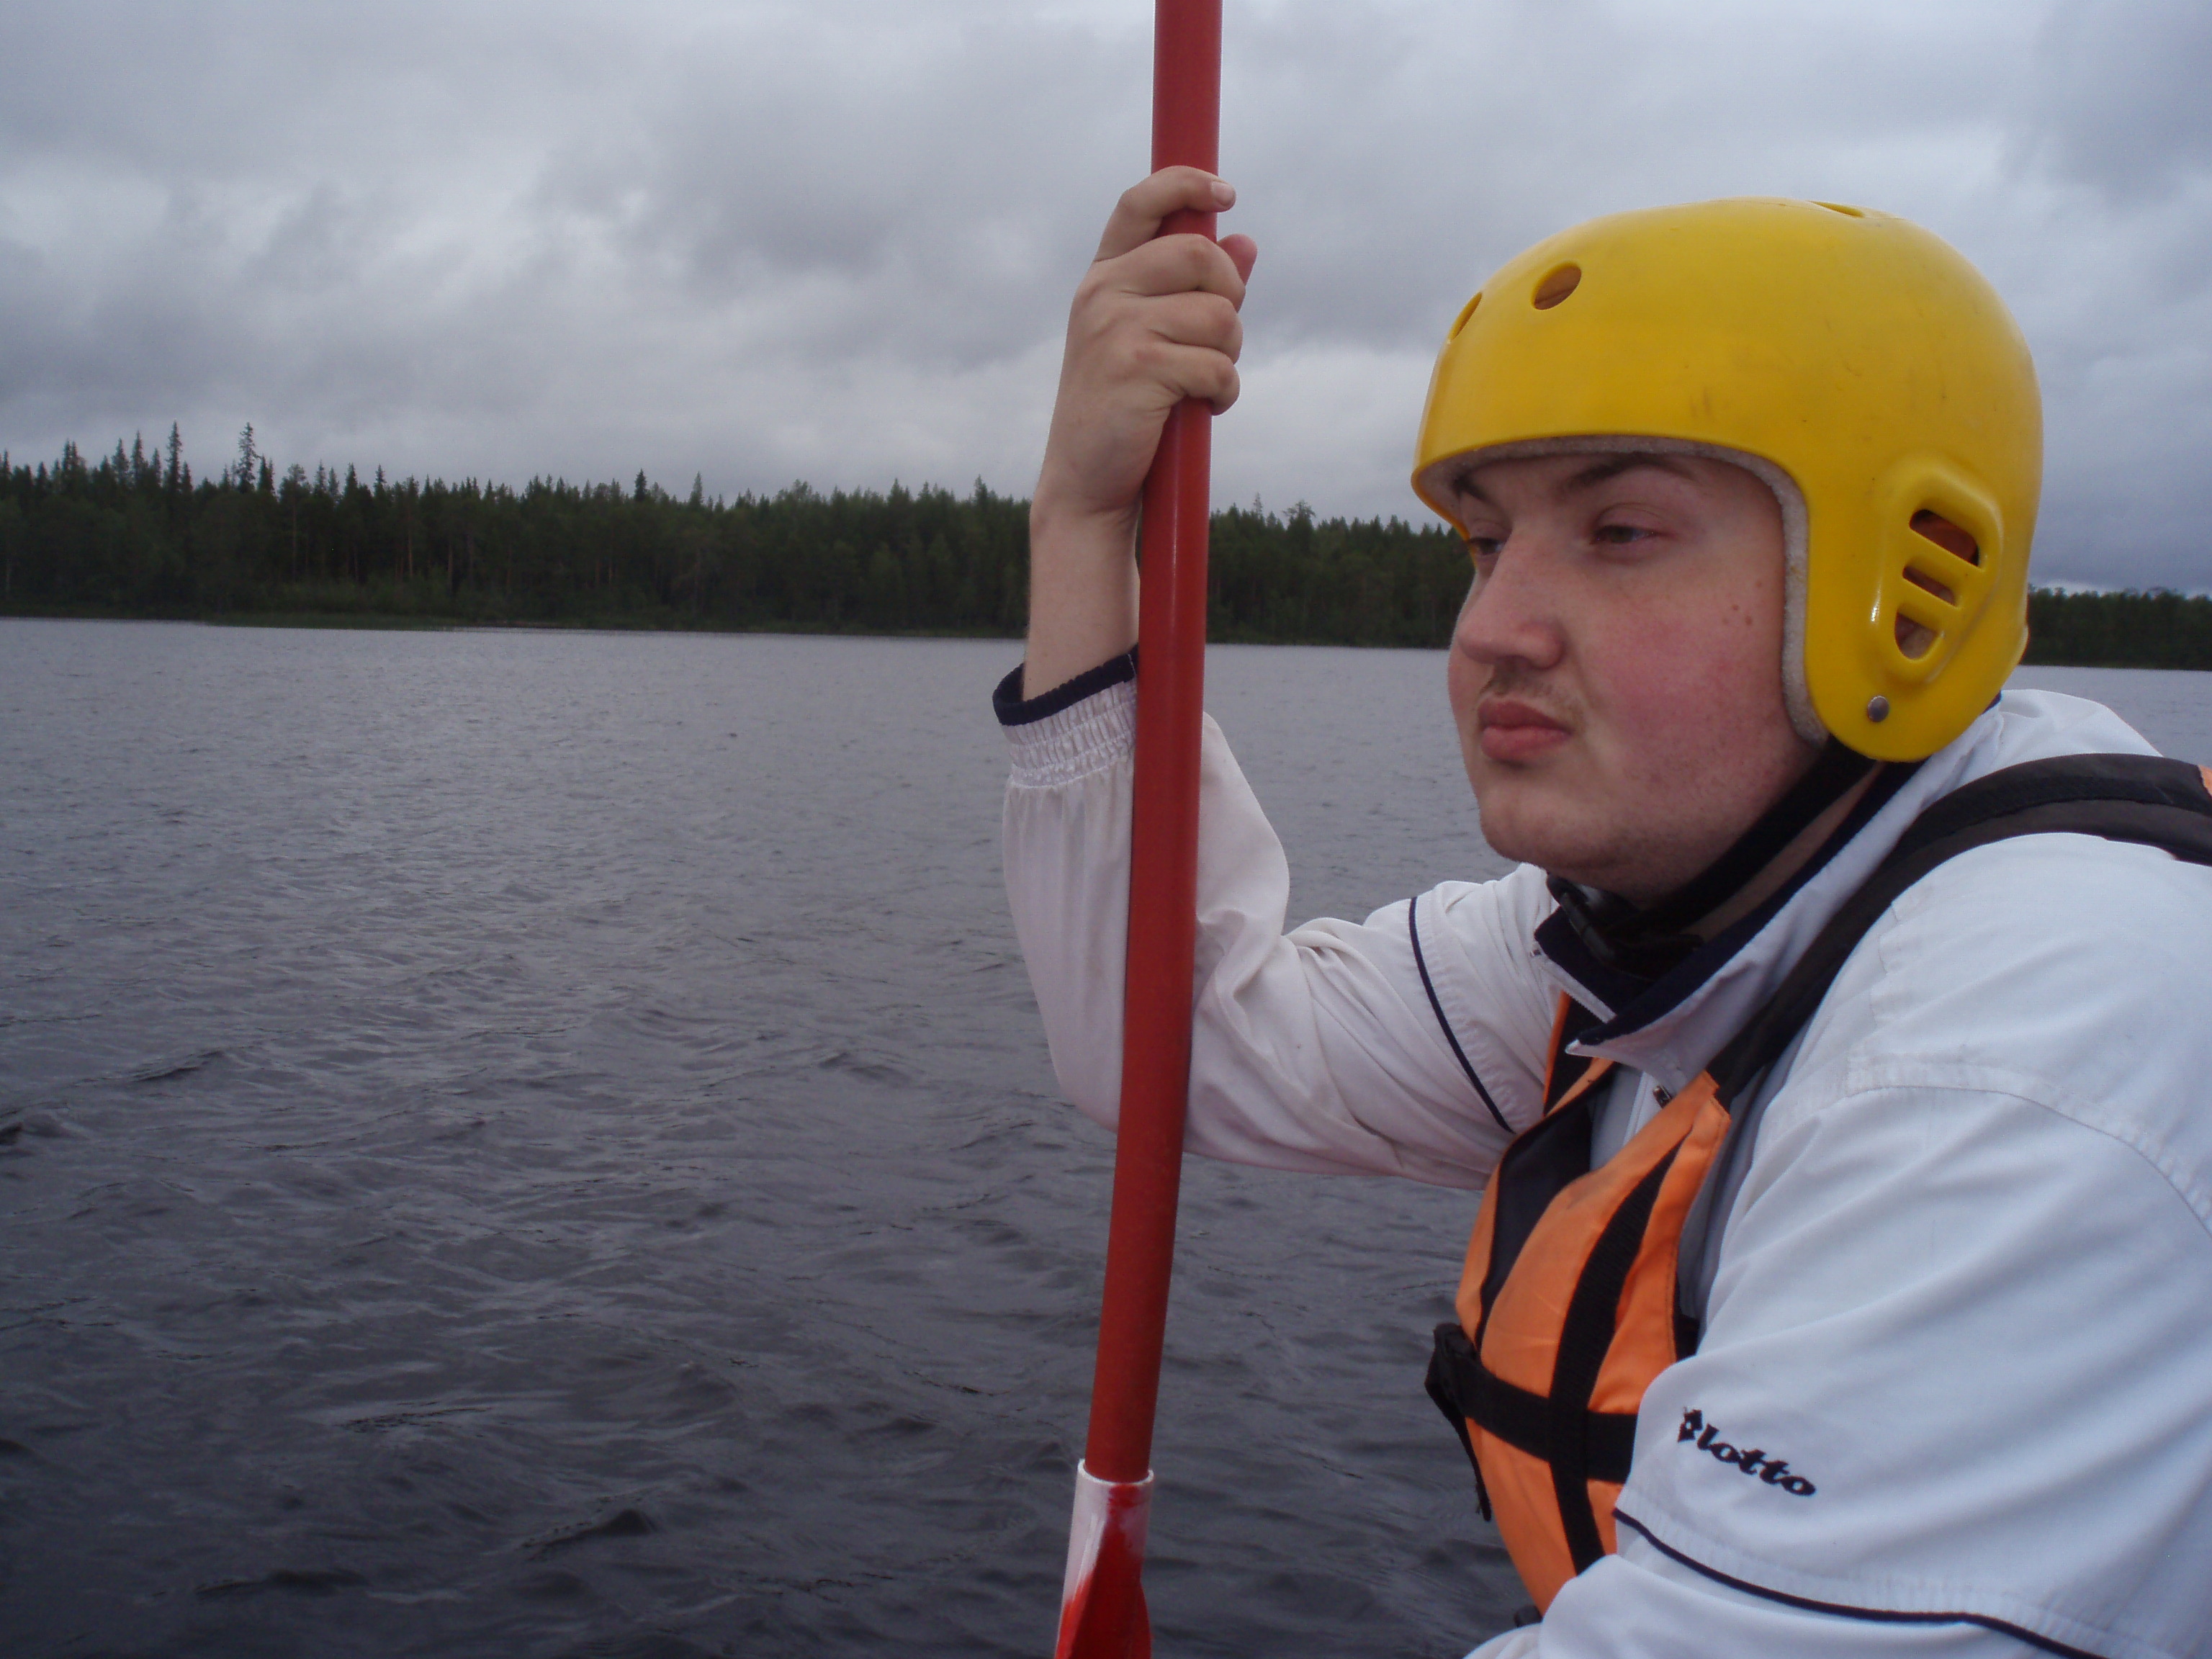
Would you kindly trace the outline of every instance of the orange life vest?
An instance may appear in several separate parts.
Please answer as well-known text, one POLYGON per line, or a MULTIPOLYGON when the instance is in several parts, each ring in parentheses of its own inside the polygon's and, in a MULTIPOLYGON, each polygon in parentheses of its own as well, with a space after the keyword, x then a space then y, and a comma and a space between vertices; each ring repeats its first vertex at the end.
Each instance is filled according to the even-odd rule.
POLYGON ((1540 1610, 1575 1576, 1616 1547, 1613 1506, 1630 1472, 1638 1407, 1651 1379, 1697 1346, 1700 1310, 1681 1293, 1680 1262, 1685 1224, 1730 1134, 1732 1103, 1744 1103, 1808 1019, 1863 934, 1910 884, 1959 852, 2017 835, 2070 831, 2157 846, 2187 861, 2212 865, 2212 769, 2148 757, 2086 756, 2014 766, 1966 786, 1929 807, 1802 956, 1769 1002, 1691 1085, 1598 1168, 1590 1167, 1594 1112, 1613 1066, 1568 1052, 1577 1035, 1595 1020, 1563 995, 1553 1030, 1541 1118, 1509 1145, 1483 1197, 1456 1298, 1457 1322, 1438 1326, 1427 1387, 1473 1459, 1486 1516, 1492 1512, 1509 1553, 1540 1610))

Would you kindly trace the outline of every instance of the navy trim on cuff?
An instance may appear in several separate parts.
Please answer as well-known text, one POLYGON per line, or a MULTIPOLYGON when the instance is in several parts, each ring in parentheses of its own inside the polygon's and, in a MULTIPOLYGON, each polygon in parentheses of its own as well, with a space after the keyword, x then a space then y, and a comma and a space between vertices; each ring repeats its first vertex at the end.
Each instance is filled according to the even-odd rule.
POLYGON ((1020 665, 997 685, 992 697, 994 711, 1002 726, 1024 726, 1045 720, 1114 686, 1135 679, 1138 653, 1133 649, 1079 675, 1040 695, 1025 700, 1020 696, 1024 668, 1020 665))

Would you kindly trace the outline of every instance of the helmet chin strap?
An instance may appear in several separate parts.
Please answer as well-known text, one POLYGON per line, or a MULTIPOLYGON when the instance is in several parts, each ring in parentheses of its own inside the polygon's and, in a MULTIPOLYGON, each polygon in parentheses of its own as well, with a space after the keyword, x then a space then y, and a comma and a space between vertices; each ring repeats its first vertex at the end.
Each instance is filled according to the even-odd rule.
POLYGON ((1711 864, 1674 892, 1648 906, 1638 907, 1618 895, 1587 888, 1553 875, 1547 883, 1560 910, 1585 946, 1605 965, 1647 979, 1656 979, 1705 942, 1688 928, 1719 908, 1759 875, 1805 829, 1880 764, 1831 738, 1807 773, 1711 864))

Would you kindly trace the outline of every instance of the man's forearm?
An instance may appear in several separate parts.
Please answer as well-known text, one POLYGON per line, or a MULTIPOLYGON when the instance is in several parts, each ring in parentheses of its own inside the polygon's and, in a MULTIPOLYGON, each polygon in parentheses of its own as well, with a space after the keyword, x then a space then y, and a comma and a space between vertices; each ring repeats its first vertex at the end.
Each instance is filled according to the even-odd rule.
POLYGON ((1138 577, 1133 555, 1134 518, 1111 519, 1060 511, 1042 487, 1031 509, 1030 617, 1024 669, 1023 696, 1033 698, 1128 650, 1137 639, 1138 577))

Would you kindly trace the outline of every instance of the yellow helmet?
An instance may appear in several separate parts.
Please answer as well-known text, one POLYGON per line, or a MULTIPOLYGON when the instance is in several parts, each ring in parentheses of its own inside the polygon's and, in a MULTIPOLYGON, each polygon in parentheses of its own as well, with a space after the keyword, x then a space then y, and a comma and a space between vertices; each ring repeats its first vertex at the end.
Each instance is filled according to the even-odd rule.
POLYGON ((1994 289, 1956 250, 1907 221, 1853 207, 1771 198, 1737 198, 1603 216, 1553 237, 1510 261, 1462 311, 1437 362, 1419 436, 1413 483, 1425 502, 1453 522, 1448 464, 1500 452, 1656 446, 1748 460, 1782 498, 1792 572, 1784 674, 1794 718, 1876 759, 1918 759, 1958 736, 2000 691, 2025 648, 2027 559, 2039 492, 2042 411, 2032 360, 2018 327, 1994 289))

